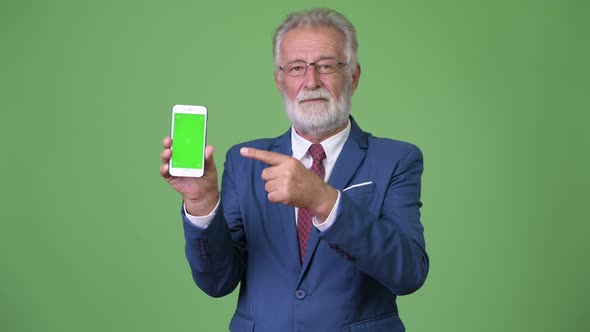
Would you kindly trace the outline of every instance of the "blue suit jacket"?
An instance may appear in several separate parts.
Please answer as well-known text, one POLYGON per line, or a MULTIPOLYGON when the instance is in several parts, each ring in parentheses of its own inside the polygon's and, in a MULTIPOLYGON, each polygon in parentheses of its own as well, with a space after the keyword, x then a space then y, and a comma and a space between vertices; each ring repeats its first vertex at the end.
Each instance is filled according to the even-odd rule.
POLYGON ((201 229, 192 225, 183 214, 187 256, 195 282, 207 294, 217 297, 229 294, 240 284, 239 298, 236 311, 230 324, 230 331, 282 332, 299 331, 405 331, 398 314, 396 296, 414 292, 424 283, 428 270, 428 261, 420 218, 420 180, 423 168, 421 151, 415 146, 403 142, 375 137, 361 130, 352 118, 351 132, 334 167, 329 184, 342 192, 335 223, 323 233, 313 227, 306 252, 305 262, 301 264, 299 257, 294 207, 269 202, 260 174, 267 164, 241 157, 239 147, 246 146, 292 155, 290 131, 277 138, 256 140, 232 147, 227 153, 222 183, 220 207, 208 229, 201 229))

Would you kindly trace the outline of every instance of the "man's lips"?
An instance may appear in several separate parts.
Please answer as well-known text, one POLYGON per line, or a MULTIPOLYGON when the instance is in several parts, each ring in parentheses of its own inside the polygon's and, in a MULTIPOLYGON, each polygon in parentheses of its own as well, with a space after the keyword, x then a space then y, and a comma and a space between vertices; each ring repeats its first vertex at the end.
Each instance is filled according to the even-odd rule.
POLYGON ((328 100, 324 98, 314 98, 312 99, 307 99, 300 101, 300 105, 301 103, 312 102, 324 102, 328 100))

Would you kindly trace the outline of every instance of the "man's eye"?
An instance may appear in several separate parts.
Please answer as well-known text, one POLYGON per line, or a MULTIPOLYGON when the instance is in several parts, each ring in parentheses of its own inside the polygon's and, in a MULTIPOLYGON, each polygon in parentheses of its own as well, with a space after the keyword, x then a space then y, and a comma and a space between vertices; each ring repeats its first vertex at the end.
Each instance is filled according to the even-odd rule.
POLYGON ((334 67, 334 65, 330 64, 320 64, 320 68, 324 70, 332 70, 334 67))
POLYGON ((298 66, 295 66, 291 67, 289 71, 292 72, 296 72, 301 71, 305 68, 302 66, 296 65, 298 66))

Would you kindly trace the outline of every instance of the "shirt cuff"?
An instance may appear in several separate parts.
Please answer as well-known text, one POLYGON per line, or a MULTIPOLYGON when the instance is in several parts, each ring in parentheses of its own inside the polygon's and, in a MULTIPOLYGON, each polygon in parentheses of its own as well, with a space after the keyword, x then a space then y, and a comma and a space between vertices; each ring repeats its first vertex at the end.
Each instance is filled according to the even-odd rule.
POLYGON ((314 216, 312 220, 313 221, 313 225, 321 232, 327 230, 335 221, 339 205, 340 197, 341 194, 339 190, 338 193, 337 199, 330 213, 326 219, 325 221, 321 222, 314 216))
POLYGON ((216 205, 209 215, 203 216, 194 216, 189 214, 186 209, 183 201, 183 206, 184 214, 191 224, 204 229, 208 227, 214 218, 215 215, 218 209, 220 203, 220 199, 219 199, 216 205))

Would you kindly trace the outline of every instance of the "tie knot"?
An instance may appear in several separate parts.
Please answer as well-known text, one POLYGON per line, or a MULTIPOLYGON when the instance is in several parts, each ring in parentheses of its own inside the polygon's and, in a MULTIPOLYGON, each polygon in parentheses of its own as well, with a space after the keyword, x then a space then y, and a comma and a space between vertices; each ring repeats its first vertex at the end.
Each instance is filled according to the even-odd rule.
POLYGON ((322 161, 326 158, 326 155, 324 150, 321 144, 315 143, 317 144, 312 144, 309 149, 309 152, 313 160, 321 162, 322 161))

